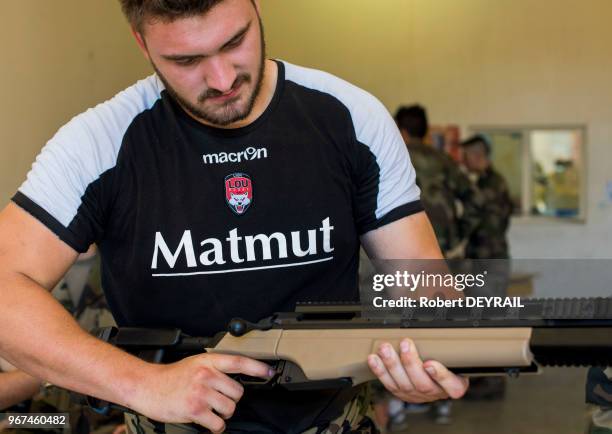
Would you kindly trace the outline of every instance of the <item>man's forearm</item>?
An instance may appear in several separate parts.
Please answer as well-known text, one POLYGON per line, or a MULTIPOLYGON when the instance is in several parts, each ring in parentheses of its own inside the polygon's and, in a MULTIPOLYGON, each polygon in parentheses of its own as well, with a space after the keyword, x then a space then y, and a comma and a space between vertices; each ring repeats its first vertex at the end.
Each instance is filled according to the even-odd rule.
POLYGON ((107 344, 102 342, 83 331, 72 317, 44 288, 25 276, 21 275, 0 276, 0 298, 4 307, 0 320, 0 355, 27 373, 62 387, 129 406, 133 395, 142 379, 155 367, 107 344))
POLYGON ((2 410, 12 406, 33 396, 38 392, 41 382, 40 380, 16 369, 15 371, 0 373, 0 410, 2 410))

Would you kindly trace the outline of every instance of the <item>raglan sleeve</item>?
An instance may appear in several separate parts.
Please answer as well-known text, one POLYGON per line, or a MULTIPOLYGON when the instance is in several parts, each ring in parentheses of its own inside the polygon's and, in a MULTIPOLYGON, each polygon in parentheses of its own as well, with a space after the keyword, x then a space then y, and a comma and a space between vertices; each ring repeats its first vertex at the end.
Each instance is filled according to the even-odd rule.
POLYGON ((420 190, 416 183, 416 174, 402 137, 394 121, 384 106, 374 96, 369 96, 359 109, 351 112, 356 147, 355 177, 355 219, 360 236, 361 235, 407 216, 424 210, 420 200, 420 190))
POLYGON ((124 133, 135 116, 153 102, 159 93, 154 77, 149 77, 124 90, 111 99, 75 117, 62 127, 42 148, 25 180, 12 198, 13 202, 37 219, 63 241, 78 252, 86 252, 89 246, 103 236, 106 217, 111 200, 113 174, 124 133))

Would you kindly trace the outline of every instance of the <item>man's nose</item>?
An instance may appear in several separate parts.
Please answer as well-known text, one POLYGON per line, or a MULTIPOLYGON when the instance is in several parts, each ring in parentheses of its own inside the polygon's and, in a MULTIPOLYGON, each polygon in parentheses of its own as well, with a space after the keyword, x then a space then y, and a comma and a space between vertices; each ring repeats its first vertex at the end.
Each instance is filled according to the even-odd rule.
POLYGON ((237 75, 233 66, 224 56, 215 56, 209 59, 206 80, 207 86, 211 89, 215 89, 223 93, 231 92, 232 85, 236 79, 237 75))

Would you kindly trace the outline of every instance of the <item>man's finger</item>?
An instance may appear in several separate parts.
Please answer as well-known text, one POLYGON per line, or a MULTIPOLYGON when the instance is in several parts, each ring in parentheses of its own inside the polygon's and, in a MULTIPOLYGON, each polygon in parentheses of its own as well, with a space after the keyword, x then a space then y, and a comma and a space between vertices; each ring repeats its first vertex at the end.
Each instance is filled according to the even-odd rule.
POLYGON ((384 364, 378 355, 374 354, 370 354, 368 357, 368 363, 369 367, 386 389, 393 393, 400 392, 400 388, 391 376, 388 371, 384 364))
POLYGON ((255 377, 268 378, 274 375, 275 371, 268 365, 262 362, 243 356, 230 355, 214 354, 213 357, 208 358, 216 369, 226 373, 237 373, 255 377))
POLYGON ((448 396, 454 399, 461 398, 465 393, 469 385, 469 379, 466 377, 459 376, 453 373, 440 363, 436 361, 431 360, 424 363, 424 367, 427 372, 443 390, 448 396))
POLYGON ((398 355, 394 348, 388 343, 384 343, 379 347, 378 354, 390 375, 402 392, 410 392, 414 390, 414 386, 410 380, 398 355))
POLYGON ((233 414, 235 410, 236 406, 236 402, 219 392, 214 391, 208 395, 208 403, 215 412, 224 419, 229 419, 233 414))
POLYGON ((400 344, 400 358, 410 380, 418 392, 433 397, 442 393, 442 389, 431 378, 425 370, 416 346, 412 340, 408 339, 404 339, 400 344))
POLYGON ((213 376, 205 381, 205 385, 221 393, 229 398, 235 402, 239 401, 243 395, 244 391, 244 387, 238 382, 221 372, 217 371, 217 375, 213 376))
POLYGON ((222 433, 225 429, 225 421, 220 417, 209 410, 194 418, 193 422, 207 428, 214 433, 222 433))

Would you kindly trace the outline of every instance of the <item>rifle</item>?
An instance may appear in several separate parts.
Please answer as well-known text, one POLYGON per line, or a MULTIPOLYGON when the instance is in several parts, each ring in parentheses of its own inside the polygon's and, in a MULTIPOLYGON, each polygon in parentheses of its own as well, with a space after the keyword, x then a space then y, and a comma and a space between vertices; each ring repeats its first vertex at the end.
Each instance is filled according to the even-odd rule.
POLYGON ((469 308, 437 309, 417 308, 404 310, 401 316, 373 318, 358 304, 336 303, 298 303, 295 312, 275 314, 256 323, 237 318, 230 322, 227 330, 212 337, 194 337, 183 334, 180 329, 110 328, 100 329, 97 334, 99 338, 150 362, 167 363, 202 352, 242 355, 268 362, 277 373, 269 380, 236 376, 243 384, 253 387, 281 387, 291 390, 306 390, 353 386, 375 379, 366 362, 368 354, 375 353, 382 342, 389 342, 397 348, 401 339, 408 337, 414 341, 423 360, 436 359, 455 373, 472 376, 483 375, 506 375, 517 376, 522 373, 538 373, 541 366, 612 366, 612 298, 575 298, 571 299, 523 299, 523 308, 469 308))

